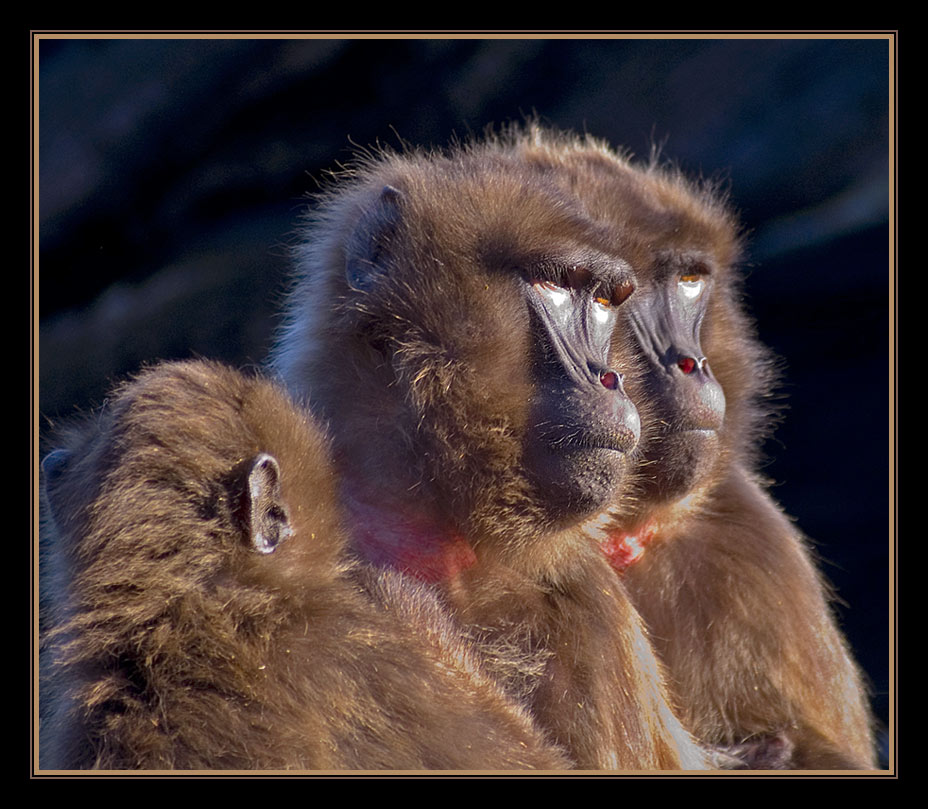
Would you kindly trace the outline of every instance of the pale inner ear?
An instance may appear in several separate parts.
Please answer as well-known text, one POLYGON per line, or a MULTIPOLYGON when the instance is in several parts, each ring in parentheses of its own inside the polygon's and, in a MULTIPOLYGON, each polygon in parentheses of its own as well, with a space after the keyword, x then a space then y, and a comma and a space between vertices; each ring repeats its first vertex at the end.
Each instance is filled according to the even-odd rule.
POLYGON ((272 455, 262 452, 253 459, 248 475, 248 501, 250 542, 253 548, 260 553, 268 554, 274 552, 280 544, 293 534, 288 510, 282 496, 280 481, 280 472, 278 463, 272 455))

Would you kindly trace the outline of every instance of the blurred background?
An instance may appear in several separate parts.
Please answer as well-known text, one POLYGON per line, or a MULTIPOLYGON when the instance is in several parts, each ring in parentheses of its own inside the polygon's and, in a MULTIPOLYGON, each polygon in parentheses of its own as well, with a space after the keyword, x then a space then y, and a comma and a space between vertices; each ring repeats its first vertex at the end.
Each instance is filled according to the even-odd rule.
POLYGON ((876 713, 885 726, 889 703, 890 388, 889 49, 888 39, 814 39, 354 39, 42 39, 39 43, 40 336, 38 350, 41 431, 101 403, 110 385, 152 360, 200 356, 242 365, 261 363, 268 351, 286 281, 295 223, 326 170, 351 155, 351 144, 436 145, 535 113, 550 124, 596 135, 646 158, 655 142, 688 173, 725 178, 749 234, 747 300, 763 338, 784 360, 785 419, 766 448, 775 496, 814 542, 840 598, 840 620, 870 681, 876 713))

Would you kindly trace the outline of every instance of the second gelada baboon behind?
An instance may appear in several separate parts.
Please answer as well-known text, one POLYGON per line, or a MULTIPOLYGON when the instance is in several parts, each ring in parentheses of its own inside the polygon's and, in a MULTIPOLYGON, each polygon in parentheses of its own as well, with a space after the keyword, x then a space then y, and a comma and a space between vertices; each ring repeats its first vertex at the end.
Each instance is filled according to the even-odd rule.
POLYGON ((622 311, 630 323, 642 372, 627 380, 627 390, 641 411, 642 433, 631 496, 620 500, 602 533, 603 546, 645 620, 682 709, 682 719, 703 743, 732 750, 752 767, 837 769, 874 767, 874 749, 866 695, 859 674, 829 607, 829 590, 815 566, 805 539, 772 499, 757 469, 760 439, 769 432, 774 364, 744 313, 737 265, 742 250, 736 222, 715 187, 686 180, 679 171, 659 166, 656 160, 640 168, 599 141, 556 136, 538 130, 518 143, 523 159, 580 199, 587 215, 618 245, 632 237, 649 247, 633 264, 639 287, 622 311))
POLYGON ((621 583, 582 526, 621 493, 640 431, 639 415, 622 386, 630 356, 620 312, 635 289, 635 246, 610 241, 573 196, 498 143, 489 140, 440 154, 384 153, 359 159, 318 202, 298 256, 299 273, 272 365, 296 394, 305 397, 329 430, 353 547, 367 559, 434 584, 508 691, 528 703, 540 726, 583 768, 654 769, 705 766, 703 756, 672 713, 650 645, 621 583))

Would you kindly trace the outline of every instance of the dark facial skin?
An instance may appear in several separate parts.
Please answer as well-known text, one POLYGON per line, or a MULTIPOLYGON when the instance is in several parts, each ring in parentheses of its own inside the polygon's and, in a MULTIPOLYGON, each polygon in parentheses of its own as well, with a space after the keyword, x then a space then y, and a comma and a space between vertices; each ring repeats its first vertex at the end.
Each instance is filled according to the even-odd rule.
POLYGON ((646 478, 650 496, 661 501, 683 496, 711 470, 719 449, 718 432, 724 424, 726 402, 722 388, 715 378, 701 347, 700 331, 712 292, 712 265, 708 259, 697 254, 675 253, 658 257, 649 278, 627 304, 626 312, 645 361, 644 397, 654 405, 652 437, 644 451, 648 462, 646 478))
MULTIPOLYGON (((345 267, 350 299, 377 313, 358 330, 376 335, 368 343, 381 354, 384 366, 395 365, 394 345, 405 346, 410 337, 403 324, 417 322, 426 311, 432 325, 425 332, 433 348, 475 370, 468 357, 477 356, 492 369, 497 351, 488 346, 526 345, 527 352, 512 378, 476 371, 495 408, 503 412, 500 403, 517 376, 528 383, 519 407, 527 406, 521 462, 547 526, 558 528, 594 513, 613 499, 627 470, 627 455, 636 447, 641 433, 638 412, 624 389, 622 370, 611 365, 619 310, 635 290, 635 278, 628 263, 585 242, 586 234, 576 218, 561 216, 552 202, 545 210, 554 223, 531 250, 523 250, 501 215, 479 227, 469 226, 474 249, 441 254, 437 234, 448 223, 439 216, 428 241, 424 244, 406 230, 415 221, 406 192, 387 184, 365 212, 348 245, 345 267), (487 291, 498 317, 490 318, 480 306, 462 312, 463 286, 487 291), (421 263, 396 261, 406 243, 405 252, 423 256, 421 263), (407 301, 407 286, 416 290, 414 302, 407 301)), ((480 428, 458 417, 462 436, 480 428)), ((423 430, 437 419, 416 417, 423 430)))
POLYGON ((635 448, 641 432, 637 410, 624 392, 622 374, 608 364, 618 308, 635 290, 628 267, 619 262, 603 262, 595 272, 582 264, 556 268, 554 273, 542 271, 529 280, 526 296, 535 333, 536 392, 531 405, 526 460, 530 475, 547 487, 555 509, 564 514, 583 514, 597 509, 618 488, 624 469, 624 454, 635 448))
POLYGON ((721 432, 726 425, 726 397, 702 349, 702 329, 712 298, 716 277, 731 262, 734 243, 731 233, 718 230, 718 223, 681 203, 670 183, 645 181, 645 175, 596 149, 567 150, 556 160, 548 153, 528 148, 528 153, 547 175, 556 175, 565 190, 581 199, 586 213, 603 229, 606 244, 631 267, 635 275, 635 292, 622 307, 621 318, 631 334, 636 367, 625 387, 632 401, 642 408, 643 431, 638 453, 637 479, 639 502, 670 504, 688 494, 707 480, 721 455, 721 432))

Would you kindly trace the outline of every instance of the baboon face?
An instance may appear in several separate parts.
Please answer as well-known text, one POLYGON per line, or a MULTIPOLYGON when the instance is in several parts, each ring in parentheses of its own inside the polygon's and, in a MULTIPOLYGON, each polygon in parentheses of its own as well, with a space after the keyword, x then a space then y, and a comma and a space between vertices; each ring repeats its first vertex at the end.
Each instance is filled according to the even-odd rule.
POLYGON ((644 481, 651 499, 675 499, 683 496, 712 472, 721 449, 720 434, 725 422, 726 399, 722 387, 715 377, 702 345, 701 330, 710 305, 715 269, 710 258, 703 253, 671 252, 656 258, 640 298, 627 312, 647 370, 641 381, 641 396, 649 402, 652 421, 648 444, 643 453, 645 466, 644 481))
POLYGON ((338 321, 333 321, 358 365, 324 407, 340 416, 335 431, 368 463, 372 447, 344 434, 346 408, 368 427, 389 412, 388 428, 403 437, 390 448, 411 447, 409 468, 445 490, 442 498, 470 523, 516 509, 547 526, 569 523, 601 507, 614 497, 640 433, 639 415, 623 388, 624 364, 618 312, 636 288, 629 262, 602 244, 595 228, 568 196, 515 163, 471 156, 460 166, 449 163, 403 164, 367 192, 360 206, 362 212, 347 243, 338 285, 338 321), (376 397, 379 408, 351 404, 367 394, 376 397))
POLYGON ((767 364, 757 361, 753 375, 750 366, 757 353, 737 303, 732 267, 740 250, 735 227, 728 211, 709 193, 691 188, 681 179, 653 173, 641 175, 646 204, 639 207, 640 227, 656 249, 641 270, 641 292, 626 310, 646 372, 640 381, 640 397, 650 408, 648 441, 642 448, 642 477, 646 498, 652 502, 674 501, 709 483, 734 447, 744 443, 748 403, 767 378, 767 364))

